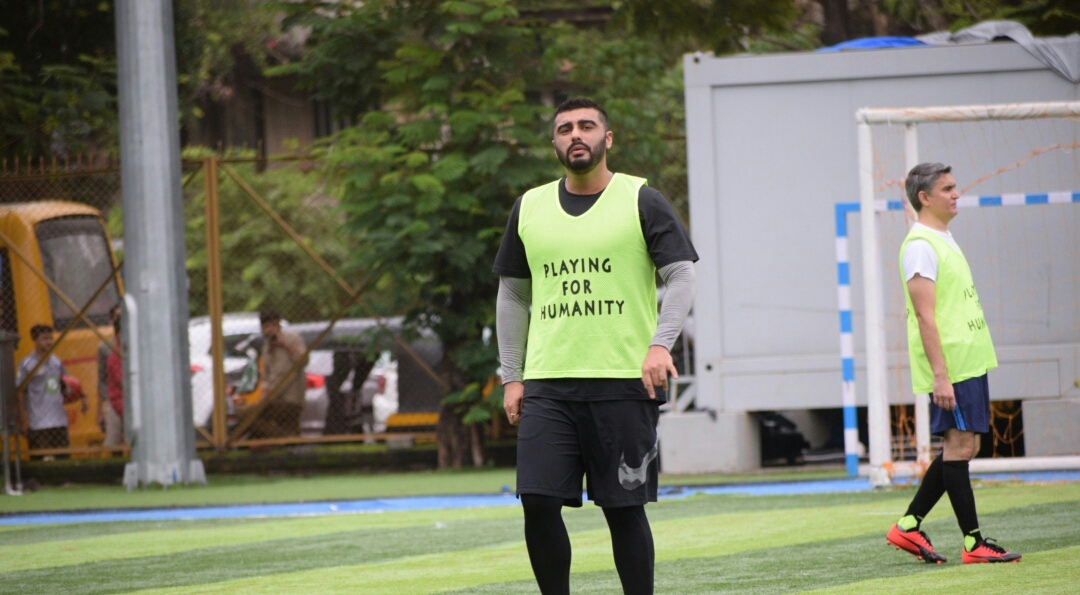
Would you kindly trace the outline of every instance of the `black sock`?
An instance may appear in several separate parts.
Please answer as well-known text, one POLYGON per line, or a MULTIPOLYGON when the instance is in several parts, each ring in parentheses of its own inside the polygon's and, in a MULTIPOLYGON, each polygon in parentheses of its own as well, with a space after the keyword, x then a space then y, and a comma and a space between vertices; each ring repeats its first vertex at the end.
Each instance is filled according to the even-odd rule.
POLYGON ((569 580, 571 561, 571 549, 569 537, 561 515, 562 498, 532 494, 521 494, 521 501, 524 509, 525 527, 525 539, 533 571, 542 595, 569 595, 569 580))
POLYGON ((919 530, 922 521, 937 503, 946 490, 943 474, 942 462, 942 456, 938 455, 927 468, 916 492, 904 516, 912 515, 920 523, 914 528, 919 530))
MULTIPOLYGON (((944 483, 960 528, 965 537, 973 537, 977 545, 982 539, 979 530, 979 526, 974 496, 970 480, 968 461, 943 461, 943 475, 944 483)), ((965 538, 965 548, 968 542, 965 538)))
POLYGON ((654 583, 654 545, 650 527, 643 505, 603 509, 611 534, 614 560, 623 588, 624 595, 653 595, 654 583))

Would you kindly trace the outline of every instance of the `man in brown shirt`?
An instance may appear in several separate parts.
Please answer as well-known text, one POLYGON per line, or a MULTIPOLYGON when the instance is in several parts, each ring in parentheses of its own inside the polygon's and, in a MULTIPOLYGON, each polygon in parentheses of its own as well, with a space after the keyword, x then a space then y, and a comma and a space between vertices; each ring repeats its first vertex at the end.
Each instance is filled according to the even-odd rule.
POLYGON ((262 438, 292 436, 299 436, 301 413, 304 405, 306 382, 304 370, 308 362, 307 346, 302 338, 295 333, 283 331, 281 325, 281 316, 276 310, 268 309, 260 313, 261 332, 265 339, 262 350, 262 389, 267 403, 258 420, 252 425, 251 438, 262 438))

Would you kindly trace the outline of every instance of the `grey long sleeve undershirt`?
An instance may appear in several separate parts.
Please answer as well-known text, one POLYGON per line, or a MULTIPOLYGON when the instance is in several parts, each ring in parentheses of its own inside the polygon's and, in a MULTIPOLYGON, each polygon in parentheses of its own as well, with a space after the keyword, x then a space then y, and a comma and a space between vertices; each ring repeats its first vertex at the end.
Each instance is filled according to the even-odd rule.
MULTIPOLYGON (((501 276, 496 307, 496 328, 504 382, 522 381, 523 376, 524 354, 528 335, 531 300, 531 279, 501 276)), ((658 271, 666 287, 666 291, 658 318, 657 329, 649 345, 662 346, 670 351, 680 332, 691 308, 695 292, 696 276, 693 263, 689 261, 680 261, 661 267, 658 271)))

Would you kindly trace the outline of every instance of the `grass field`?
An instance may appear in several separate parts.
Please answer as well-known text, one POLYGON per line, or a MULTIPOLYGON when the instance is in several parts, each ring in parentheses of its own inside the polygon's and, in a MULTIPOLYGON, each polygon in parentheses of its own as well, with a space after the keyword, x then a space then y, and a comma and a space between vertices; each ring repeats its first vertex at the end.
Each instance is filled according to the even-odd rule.
MULTIPOLYGON (((398 595, 441 593, 496 595, 536 593, 523 541, 520 508, 506 507, 305 517, 0 527, 0 593, 27 595, 135 593, 161 595, 207 593, 268 594, 323 594, 352 593, 398 595)), ((913 492, 911 488, 875 492, 780 496, 697 495, 648 505, 656 544, 657 594, 757 593, 762 594, 945 593, 1072 594, 1080 590, 1080 483, 1017 484, 985 483, 975 487, 983 531, 1025 555, 1021 564, 972 566, 959 565, 960 535, 945 498, 923 525, 950 563, 931 567, 884 545, 884 533, 902 512, 913 492)), ((345 476, 309 479, 212 478, 211 487, 140 491, 129 494, 113 488, 49 488, 22 498, 0 497, 0 512, 104 507, 253 502, 426 493, 494 492, 512 481, 512 472, 498 470, 455 474, 410 474, 370 478, 345 476)), ((564 511, 574 549, 572 589, 575 594, 621 593, 611 559, 609 538, 601 511, 588 503, 584 508, 564 511)))

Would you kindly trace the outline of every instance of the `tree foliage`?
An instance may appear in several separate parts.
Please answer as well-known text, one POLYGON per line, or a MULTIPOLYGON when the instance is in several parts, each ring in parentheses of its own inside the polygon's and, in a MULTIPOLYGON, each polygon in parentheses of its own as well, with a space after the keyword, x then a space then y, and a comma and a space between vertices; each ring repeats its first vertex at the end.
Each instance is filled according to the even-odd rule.
MULTIPOLYGON (((449 359, 441 373, 453 393, 439 423, 451 425, 467 413, 472 421, 483 418, 486 407, 472 407, 480 393, 478 387, 497 367, 494 342, 482 340, 485 327, 492 327, 497 278, 490 270, 512 200, 527 188, 554 177, 558 169, 543 135, 542 108, 526 102, 526 74, 537 72, 539 53, 532 41, 537 33, 516 23, 517 12, 508 0, 413 1, 362 5, 317 29, 319 39, 332 30, 352 39, 364 39, 392 32, 380 47, 387 57, 355 64, 335 62, 342 75, 368 87, 354 110, 381 104, 382 109, 363 112, 358 125, 341 131, 326 154, 340 187, 347 228, 363 247, 354 255, 356 266, 378 277, 389 277, 417 288, 417 301, 407 312, 409 322, 433 329, 441 337, 449 359)), ((476 442, 453 427, 441 454, 442 465, 459 465, 476 458, 476 442)), ((324 69, 334 63, 317 51, 313 62, 290 73, 309 73, 311 83, 339 78, 324 69)), ((303 22, 318 23, 317 15, 305 13, 303 22)), ((333 94, 343 89, 334 83, 324 91, 333 94)))
POLYGON ((711 51, 721 54, 745 50, 748 39, 763 35, 788 32, 798 15, 797 4, 791 0, 676 0, 665 2, 656 2, 652 0, 617 0, 612 3, 617 12, 616 18, 626 18, 634 30, 641 35, 684 47, 688 51, 711 51))
POLYGON ((268 67, 280 50, 278 46, 283 36, 280 26, 280 16, 273 6, 266 3, 249 0, 173 0, 177 72, 181 116, 188 122, 201 117, 208 103, 230 100, 235 94, 246 90, 239 88, 236 78, 238 66, 242 64, 258 71, 268 67))
MULTIPOLYGON (((414 4, 405 1, 349 2, 258 0, 186 0, 173 2, 180 108, 186 123, 201 117, 208 103, 227 100, 240 91, 236 67, 296 75, 317 99, 330 102, 339 121, 356 123, 365 112, 383 106, 378 83, 380 62, 391 58, 411 30, 396 25, 418 21, 408 15, 414 4), (292 59, 304 36, 293 35, 312 30, 302 61, 292 59), (356 14, 368 15, 366 27, 355 27, 356 14), (281 14, 291 16, 283 28, 281 14)), ((912 35, 946 28, 955 30, 988 19, 1012 19, 1025 24, 1036 35, 1065 35, 1080 30, 1080 6, 1073 0, 819 0, 814 3, 791 0, 592 0, 584 3, 561 0, 517 0, 508 6, 526 6, 533 12, 573 14, 580 11, 611 16, 607 31, 591 30, 596 40, 613 41, 612 35, 649 41, 648 52, 672 58, 686 51, 711 50, 718 53, 804 49, 870 35, 912 35)), ((58 155, 115 150, 117 135, 114 0, 0 2, 0 156, 58 155)), ((529 32, 516 42, 531 45, 551 22, 524 23, 529 32)), ((416 2, 418 12, 430 15, 429 2, 416 2)))
MULTIPOLYGON (((268 306, 276 307, 289 321, 327 320, 349 299, 345 291, 260 209, 248 197, 243 189, 222 171, 219 186, 223 309, 227 312, 252 312, 268 306)), ((291 166, 256 173, 253 166, 233 165, 234 171, 293 228, 310 243, 310 247, 332 267, 343 268, 348 260, 349 244, 341 230, 341 217, 336 204, 326 193, 322 173, 291 166)), ((191 283, 190 316, 207 315, 207 255, 205 200, 202 171, 189 186, 189 199, 185 201, 187 269, 191 283)), ((188 151, 189 158, 196 152, 188 151)))
POLYGON ((1022 23, 1037 36, 1066 35, 1080 31, 1080 5, 1074 0, 940 0, 942 13, 951 24, 950 28, 954 30, 973 25, 986 20, 1014 20, 1022 23))
POLYGON ((288 14, 287 26, 311 30, 302 58, 296 61, 285 60, 266 70, 270 76, 295 76, 299 87, 309 92, 314 99, 328 102, 332 107, 335 117, 343 121, 356 122, 365 112, 381 107, 380 62, 393 58, 395 52, 410 31, 396 26, 408 22, 408 2, 370 3, 344 3, 301 5, 285 1, 276 5, 288 14))
POLYGON ((62 0, 52 0, 44 2, 0 2, 0 152, 1 157, 37 156, 48 153, 61 154, 112 149, 116 144, 116 85, 114 20, 111 2, 66 2, 62 0))
MULTIPOLYGON (((37 2, 0 2, 0 156, 72 155, 93 152, 115 152, 118 142, 117 85, 114 1, 74 2, 66 0, 46 0, 37 2)), ((273 41, 279 37, 277 14, 260 3, 247 0, 186 0, 173 2, 180 112, 186 119, 199 118, 205 102, 228 98, 235 90, 232 79, 239 56, 261 69, 273 52, 273 41)))

